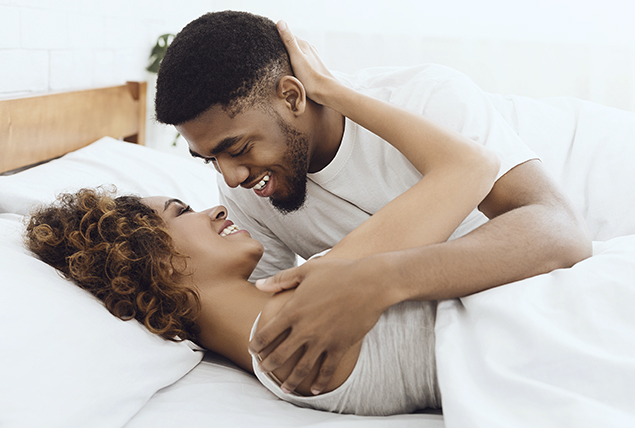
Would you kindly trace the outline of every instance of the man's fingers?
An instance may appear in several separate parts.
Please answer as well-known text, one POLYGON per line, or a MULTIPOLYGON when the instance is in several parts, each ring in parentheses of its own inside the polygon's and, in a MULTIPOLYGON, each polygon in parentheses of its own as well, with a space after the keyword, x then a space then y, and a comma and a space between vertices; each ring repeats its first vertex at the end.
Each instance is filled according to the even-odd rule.
POLYGON ((248 350, 252 354, 260 354, 268 346, 289 329, 289 324, 281 320, 273 319, 267 323, 264 327, 258 329, 258 330, 250 341, 248 350))
POLYGON ((315 395, 319 394, 327 387, 328 383, 331 379, 334 374, 337 367, 342 356, 337 353, 330 353, 324 358, 317 376, 311 387, 311 393, 315 395))
POLYGON ((284 280, 278 279, 274 277, 269 278, 257 280, 255 286, 260 290, 264 292, 272 293, 276 293, 288 289, 295 288, 301 282, 294 278, 284 280))
POLYGON ((321 355, 308 352, 305 352, 295 366, 293 370, 281 386, 281 389, 286 393, 290 393, 298 387, 311 372, 316 363, 318 363, 321 355))
POLYGON ((276 293, 286 289, 296 288, 302 280, 302 272, 301 267, 289 269, 279 272, 272 277, 257 280, 255 284, 258 289, 264 292, 276 293))
POLYGON ((294 344, 293 338, 289 337, 276 346, 277 347, 260 362, 258 367, 261 372, 268 373, 274 371, 283 365, 302 345, 294 344))

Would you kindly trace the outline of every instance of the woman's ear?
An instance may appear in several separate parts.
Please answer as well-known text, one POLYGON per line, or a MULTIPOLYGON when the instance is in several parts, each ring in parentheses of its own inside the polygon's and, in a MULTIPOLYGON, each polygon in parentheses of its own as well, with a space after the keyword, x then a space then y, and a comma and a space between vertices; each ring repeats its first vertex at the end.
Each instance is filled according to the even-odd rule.
POLYGON ((305 89, 302 83, 294 76, 287 75, 281 78, 277 86, 277 95, 279 99, 283 101, 286 107, 290 110, 293 115, 298 116, 302 115, 306 108, 307 99, 305 89))

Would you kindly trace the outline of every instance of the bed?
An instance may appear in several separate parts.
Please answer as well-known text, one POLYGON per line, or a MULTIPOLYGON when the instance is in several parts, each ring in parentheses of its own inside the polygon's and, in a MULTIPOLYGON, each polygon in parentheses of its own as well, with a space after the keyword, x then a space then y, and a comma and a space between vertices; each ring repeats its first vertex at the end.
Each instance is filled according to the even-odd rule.
MULTIPOLYGON (((216 171, 196 160, 144 147, 145 84, 132 82, 117 87, 0 101, 0 200, 0 320, 3 333, 0 348, 0 427, 120 427, 133 428, 191 426, 238 427, 449 427, 630 427, 635 426, 635 196, 635 122, 633 114, 589 104, 575 114, 576 119, 604 124, 574 138, 568 147, 553 147, 548 140, 535 150, 584 215, 594 234, 594 256, 572 267, 439 305, 436 330, 438 368, 444 407, 443 414, 420 413, 382 417, 355 417, 298 408, 277 399, 254 378, 220 356, 203 350, 191 343, 170 343, 151 334, 135 321, 123 322, 110 315, 97 300, 65 280, 25 250, 21 238, 24 219, 32 207, 52 201, 58 192, 114 184, 121 193, 176 196, 199 210, 218 203, 216 171)), ((545 102, 545 114, 554 118, 571 113, 560 101, 545 102)))
POLYGON ((407 427, 412 426, 443 427, 442 416, 433 414, 399 415, 387 418, 366 418, 301 409, 277 399, 253 377, 218 355, 203 351, 189 343, 175 344, 151 335, 135 321, 123 322, 110 315, 96 299, 64 280, 46 265, 25 252, 21 240, 23 218, 33 206, 52 201, 58 192, 113 183, 119 192, 146 195, 170 195, 186 201, 196 210, 219 204, 214 168, 193 159, 144 147, 145 84, 131 83, 117 87, 0 101, 0 163, 2 171, 13 170, 9 175, 0 176, 0 269, 3 279, 0 286, 0 317, 3 333, 0 348, 0 427, 137 427, 211 426, 218 427, 262 426, 293 427, 309 426, 326 427, 407 427), (57 158, 15 174, 15 170, 51 158, 57 158))

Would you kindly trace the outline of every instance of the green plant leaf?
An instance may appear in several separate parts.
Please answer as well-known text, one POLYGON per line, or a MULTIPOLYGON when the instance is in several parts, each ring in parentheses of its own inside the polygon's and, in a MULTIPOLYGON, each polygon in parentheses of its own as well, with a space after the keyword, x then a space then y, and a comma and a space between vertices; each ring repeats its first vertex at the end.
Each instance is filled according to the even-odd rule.
POLYGON ((169 45, 175 37, 174 34, 167 33, 159 36, 155 45, 152 49, 149 59, 149 64, 146 68, 146 70, 153 73, 157 73, 161 62, 169 45))

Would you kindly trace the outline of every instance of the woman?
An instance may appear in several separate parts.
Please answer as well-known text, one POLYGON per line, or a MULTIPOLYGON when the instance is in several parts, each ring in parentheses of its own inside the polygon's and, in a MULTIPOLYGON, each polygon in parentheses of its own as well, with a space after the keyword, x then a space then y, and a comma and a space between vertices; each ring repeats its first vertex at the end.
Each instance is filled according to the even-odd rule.
MULTIPOLYGON (((206 348, 226 356, 247 371, 253 372, 255 364, 247 351, 250 332, 265 303, 270 299, 282 306, 293 290, 272 296, 258 290, 247 280, 263 252, 263 246, 227 219, 225 207, 220 206, 196 213, 180 200, 164 197, 141 198, 132 196, 116 196, 104 190, 82 189, 78 193, 61 195, 56 203, 33 214, 27 227, 27 246, 43 260, 59 270, 67 277, 102 300, 110 312, 122 319, 136 319, 153 332, 169 340, 191 339, 206 348)), ((387 311, 366 338, 347 353, 324 394, 310 398, 282 393, 270 379, 285 376, 293 361, 273 373, 272 378, 258 372, 259 378, 278 395, 297 404, 332 411, 362 414, 385 414, 411 412, 419 408, 440 408, 440 399, 434 371, 433 335, 435 302, 412 302, 398 305, 387 311), (391 383, 391 378, 410 381, 407 385, 391 383), (385 340, 391 346, 382 347, 385 340)), ((297 390, 308 395, 308 383, 297 390)))
MULTIPOLYGON (((224 355, 246 370, 253 371, 262 355, 253 357, 247 352, 250 332, 257 327, 259 314, 270 298, 273 302, 260 317, 264 323, 292 296, 293 290, 271 296, 256 289, 248 280, 263 253, 263 246, 230 221, 223 206, 196 213, 182 201, 164 197, 141 198, 130 196, 115 197, 106 192, 85 189, 75 194, 62 195, 56 204, 42 209, 33 215, 27 229, 27 245, 38 256, 99 298, 114 315, 124 319, 136 318, 151 331, 169 340, 192 339, 204 347, 224 355)), ((291 58, 295 72, 315 101, 334 109, 375 133, 400 150, 424 176, 419 183, 384 207, 335 246, 326 257, 354 259, 384 251, 393 251, 445 241, 469 213, 476 208, 492 187, 499 167, 497 157, 481 146, 422 117, 360 94, 341 84, 329 74, 311 49, 307 47, 305 55, 291 58), (392 236, 389 228, 397 220, 408 225, 408 235, 392 236)), ((299 351, 273 374, 256 373, 260 380, 279 397, 300 405, 338 412, 381 415, 440 407, 440 397, 436 381, 433 344, 435 302, 406 302, 394 306, 377 316, 378 322, 366 337, 347 351, 323 394, 309 397, 311 382, 316 376, 316 367, 296 390, 300 394, 289 394, 281 389, 279 379, 285 379, 303 354, 299 351)))

